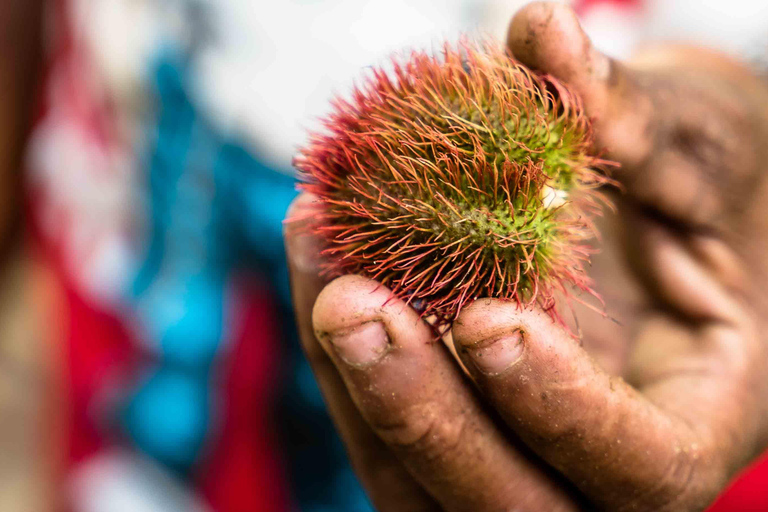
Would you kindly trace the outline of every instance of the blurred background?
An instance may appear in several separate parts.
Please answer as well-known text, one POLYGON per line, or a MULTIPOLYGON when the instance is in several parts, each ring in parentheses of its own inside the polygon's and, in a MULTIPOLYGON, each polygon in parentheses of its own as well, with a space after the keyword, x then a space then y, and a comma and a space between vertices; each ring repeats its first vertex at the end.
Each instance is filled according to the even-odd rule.
MULTIPOLYGON (((295 192, 291 158, 336 94, 344 95, 368 67, 410 47, 431 48, 464 32, 503 39, 510 16, 526 2, 515 0, 0 0, 0 314, 0 510, 15 512, 106 512, 367 511, 371 509, 347 462, 310 371, 299 350, 291 315, 280 223, 295 192)), ((582 0, 573 2, 598 47, 620 58, 645 41, 680 40, 714 46, 760 65, 768 59, 768 6, 764 0, 582 0)), ((768 511, 768 464, 758 465, 739 480, 713 511, 768 511)))

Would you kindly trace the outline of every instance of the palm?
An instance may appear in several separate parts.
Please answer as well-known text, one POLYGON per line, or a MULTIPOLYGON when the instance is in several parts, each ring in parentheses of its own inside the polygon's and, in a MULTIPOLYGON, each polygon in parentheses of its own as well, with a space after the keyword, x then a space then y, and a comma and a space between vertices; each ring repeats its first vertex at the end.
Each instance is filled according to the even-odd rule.
POLYGON ((589 306, 571 300, 572 313, 564 315, 571 331, 578 334, 584 347, 604 370, 613 375, 626 377, 627 366, 632 340, 632 333, 636 331, 638 323, 648 309, 650 300, 628 265, 620 239, 621 219, 618 213, 606 208, 601 218, 596 222, 600 237, 592 242, 598 252, 593 256, 589 273, 601 300, 599 301, 592 297, 579 297, 588 302, 589 306))
POLYGON ((760 188, 765 165, 760 157, 765 131, 766 88, 743 68, 721 56, 700 50, 674 48, 639 55, 635 69, 624 69, 624 83, 614 84, 607 97, 589 106, 597 112, 597 136, 606 151, 624 166, 614 174, 622 188, 610 194, 618 207, 599 221, 601 240, 595 242, 601 251, 594 259, 591 274, 606 304, 604 317, 577 305, 578 329, 583 333, 585 346, 607 370, 622 376, 639 370, 627 368, 631 358, 631 343, 648 319, 665 317, 673 321, 703 321, 743 314, 759 314, 759 309, 752 311, 738 299, 755 298, 751 306, 760 308, 763 301, 746 280, 762 276, 757 249, 768 233, 752 221, 763 212, 760 188))

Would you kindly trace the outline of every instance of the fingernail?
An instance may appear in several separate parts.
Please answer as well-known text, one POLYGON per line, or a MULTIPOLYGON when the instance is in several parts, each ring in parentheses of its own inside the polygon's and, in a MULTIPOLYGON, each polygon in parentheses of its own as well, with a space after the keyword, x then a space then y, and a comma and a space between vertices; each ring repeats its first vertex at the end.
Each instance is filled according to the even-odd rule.
POLYGON ((388 335, 382 323, 373 321, 363 324, 350 330, 331 334, 330 341, 334 350, 343 361, 352 366, 368 366, 380 360, 385 354, 390 344, 388 335))
POLYGON ((524 338, 523 334, 519 329, 512 333, 489 341, 484 341, 474 345, 466 347, 463 352, 467 356, 474 367, 482 373, 491 376, 501 374, 518 361, 522 357, 524 349, 524 338))

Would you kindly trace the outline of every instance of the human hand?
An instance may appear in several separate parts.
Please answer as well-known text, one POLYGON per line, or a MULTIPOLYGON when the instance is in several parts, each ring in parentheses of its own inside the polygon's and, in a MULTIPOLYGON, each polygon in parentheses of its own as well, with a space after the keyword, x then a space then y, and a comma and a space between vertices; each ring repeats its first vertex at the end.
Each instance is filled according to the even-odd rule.
MULTIPOLYGON (((622 322, 620 329, 599 318, 579 315, 584 347, 542 313, 499 300, 480 299, 462 311, 451 332, 458 357, 472 383, 444 344, 433 342, 433 333, 416 312, 390 297, 387 289, 360 276, 345 276, 327 285, 317 275, 317 243, 293 223, 286 230, 297 318, 303 344, 357 472, 379 510, 664 510, 702 510, 718 494, 731 476, 768 445, 768 366, 764 324, 768 307, 768 143, 768 88, 746 68, 718 54, 688 47, 647 50, 626 64, 611 61, 592 47, 569 8, 555 4, 533 3, 518 13, 510 26, 508 46, 522 63, 561 79, 580 95, 594 120, 598 145, 623 166, 614 174, 624 190, 615 197, 619 213, 605 221, 604 252, 596 261, 595 277, 607 303, 608 314, 622 322)), ((313 199, 303 195, 292 208, 297 219, 313 199)))

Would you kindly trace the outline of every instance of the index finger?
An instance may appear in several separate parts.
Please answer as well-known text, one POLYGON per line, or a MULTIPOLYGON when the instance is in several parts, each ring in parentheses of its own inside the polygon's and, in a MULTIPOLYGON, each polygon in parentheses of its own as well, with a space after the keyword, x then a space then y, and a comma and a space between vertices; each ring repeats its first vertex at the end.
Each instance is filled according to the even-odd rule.
POLYGON ((288 213, 285 230, 286 244, 291 280, 291 289, 300 337, 303 348, 317 379, 330 413, 347 449, 352 463, 377 510, 390 511, 412 510, 422 512, 437 511, 441 508, 414 480, 386 446, 374 433, 359 413, 334 365, 314 336, 312 321, 312 310, 318 296, 327 282, 319 276, 319 243, 308 229, 307 223, 312 219, 314 196, 304 193, 295 200, 288 213))

